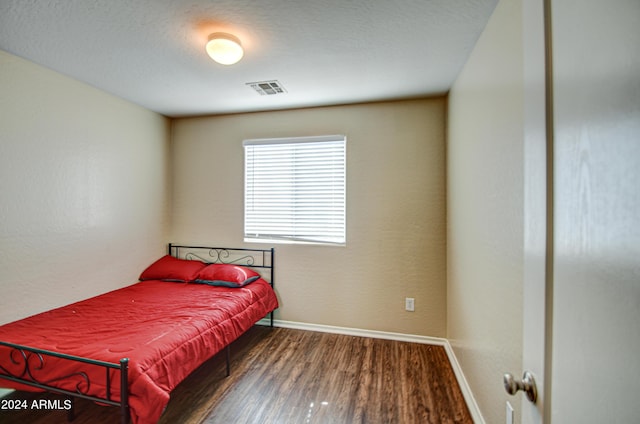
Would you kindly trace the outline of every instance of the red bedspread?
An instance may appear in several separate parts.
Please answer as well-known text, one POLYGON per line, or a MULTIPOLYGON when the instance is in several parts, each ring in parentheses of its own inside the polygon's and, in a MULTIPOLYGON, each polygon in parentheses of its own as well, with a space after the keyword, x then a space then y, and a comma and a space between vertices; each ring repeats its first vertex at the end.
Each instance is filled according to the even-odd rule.
MULTIPOLYGON (((274 292, 267 282, 260 279, 242 288, 215 287, 201 284, 146 281, 96 297, 17 321, 0 327, 0 340, 77 356, 116 363, 122 358, 129 357, 129 390, 132 421, 138 424, 156 423, 167 404, 171 390, 196 368, 237 338, 255 323, 278 306, 274 292)), ((38 380, 45 381, 73 372, 67 360, 63 366, 57 358, 47 358, 46 367, 37 373, 38 380)), ((104 368, 99 375, 97 370, 88 372, 92 380, 89 393, 104 396, 104 368)), ((7 348, 0 347, 0 366, 11 368, 7 348)), ((119 375, 114 371, 112 398, 119 400, 119 375)), ((50 383, 73 390, 77 381, 73 383, 50 383)), ((10 382, 0 379, 0 387, 12 386, 10 382)))

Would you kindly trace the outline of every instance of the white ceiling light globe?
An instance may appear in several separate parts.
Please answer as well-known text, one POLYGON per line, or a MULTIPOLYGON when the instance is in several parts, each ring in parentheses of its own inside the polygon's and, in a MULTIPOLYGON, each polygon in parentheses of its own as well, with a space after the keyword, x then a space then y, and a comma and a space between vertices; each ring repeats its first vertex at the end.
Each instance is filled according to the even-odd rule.
POLYGON ((215 61, 224 65, 231 65, 237 63, 243 56, 244 52, 239 39, 231 34, 223 33, 214 33, 209 36, 209 40, 206 45, 206 50, 209 56, 215 61))

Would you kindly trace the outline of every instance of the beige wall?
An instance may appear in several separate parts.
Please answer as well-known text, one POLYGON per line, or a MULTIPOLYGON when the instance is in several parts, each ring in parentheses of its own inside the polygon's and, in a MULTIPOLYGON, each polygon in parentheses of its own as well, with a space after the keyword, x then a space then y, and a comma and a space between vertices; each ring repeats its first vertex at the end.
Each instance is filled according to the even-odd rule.
POLYGON ((502 373, 508 372, 521 373, 522 335, 523 222, 523 79, 521 20, 521 5, 519 0, 502 0, 497 7, 449 96, 447 164, 448 252, 447 335, 482 413, 487 423, 505 423, 505 402, 509 400, 516 409, 516 418, 520 415, 518 409, 521 396, 508 398, 502 386, 502 373))
POLYGON ((198 242, 232 246, 243 246, 243 140, 250 138, 345 134, 347 138, 347 247, 277 245, 276 287, 281 303, 276 319, 308 323, 443 337, 446 329, 444 124, 445 120, 445 98, 433 99, 183 119, 173 121, 173 167, 174 181, 172 239, 178 242, 198 242), (415 297, 415 312, 405 312, 404 297, 415 297))
POLYGON ((128 284, 136 280, 143 266, 163 252, 168 230, 169 180, 169 124, 165 118, 0 50, 0 239, 0 324, 128 284))

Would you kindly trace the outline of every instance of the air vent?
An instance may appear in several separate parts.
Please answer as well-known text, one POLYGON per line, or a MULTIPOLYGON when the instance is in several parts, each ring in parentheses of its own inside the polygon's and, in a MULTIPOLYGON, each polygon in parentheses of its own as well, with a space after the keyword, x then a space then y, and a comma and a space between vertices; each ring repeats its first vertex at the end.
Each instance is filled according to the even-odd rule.
POLYGON ((287 92, 279 81, 275 80, 270 81, 265 81, 245 83, 252 88, 261 95, 272 95, 283 94, 287 92))

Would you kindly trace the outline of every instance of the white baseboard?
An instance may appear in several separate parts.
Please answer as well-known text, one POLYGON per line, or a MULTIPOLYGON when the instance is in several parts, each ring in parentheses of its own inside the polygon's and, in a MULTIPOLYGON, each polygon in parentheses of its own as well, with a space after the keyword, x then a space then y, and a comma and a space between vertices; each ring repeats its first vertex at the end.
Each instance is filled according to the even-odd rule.
MULTIPOLYGON (((425 336, 400 333, 332 326, 288 321, 278 320, 274 320, 274 326, 278 327, 330 333, 383 339, 443 346, 448 357, 466 403, 475 424, 486 424, 484 420, 459 363, 451 346, 448 339, 425 336)), ((260 325, 269 325, 269 319, 264 319, 257 323, 260 325)))
POLYGON ((446 339, 400 333, 378 331, 353 328, 332 326, 306 323, 296 322, 290 321, 274 320, 274 326, 278 327, 330 333, 355 336, 392 340, 427 344, 442 345, 446 344, 446 339))
POLYGON ((447 340, 444 347, 461 390, 462 393, 473 420, 475 424, 486 424, 484 419, 476 402, 471 390, 453 350, 453 349, 448 340, 447 340))

